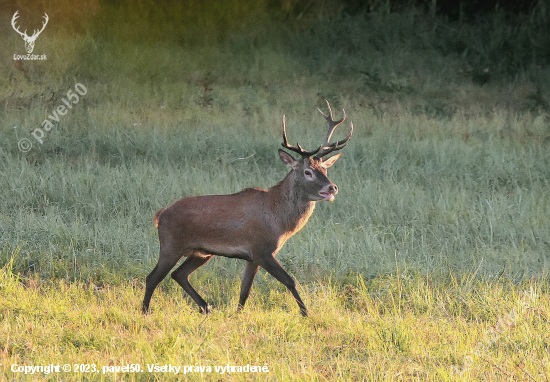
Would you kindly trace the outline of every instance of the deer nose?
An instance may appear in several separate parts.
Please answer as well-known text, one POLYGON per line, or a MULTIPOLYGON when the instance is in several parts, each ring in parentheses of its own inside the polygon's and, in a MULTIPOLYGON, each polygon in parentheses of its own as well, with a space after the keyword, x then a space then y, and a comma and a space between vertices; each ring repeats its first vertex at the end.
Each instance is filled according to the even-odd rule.
POLYGON ((329 193, 333 194, 337 194, 338 190, 338 189, 337 185, 333 184, 332 183, 329 187, 329 193))

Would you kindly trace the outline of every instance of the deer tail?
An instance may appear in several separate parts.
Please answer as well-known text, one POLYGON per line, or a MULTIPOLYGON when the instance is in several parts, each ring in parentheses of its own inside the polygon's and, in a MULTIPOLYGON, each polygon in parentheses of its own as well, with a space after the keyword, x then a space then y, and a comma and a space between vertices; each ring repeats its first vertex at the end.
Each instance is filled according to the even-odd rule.
POLYGON ((153 219, 156 228, 157 227, 158 227, 159 220, 160 216, 164 210, 164 208, 161 208, 161 209, 157 211, 153 219))

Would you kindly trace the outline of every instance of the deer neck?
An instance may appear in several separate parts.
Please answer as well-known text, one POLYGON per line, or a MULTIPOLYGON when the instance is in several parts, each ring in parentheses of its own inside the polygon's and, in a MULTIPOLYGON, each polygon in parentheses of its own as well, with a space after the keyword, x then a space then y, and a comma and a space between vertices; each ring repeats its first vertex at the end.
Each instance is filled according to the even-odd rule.
POLYGON ((314 211, 316 201, 310 201, 304 193, 297 185, 294 173, 291 171, 279 184, 269 189, 269 206, 280 226, 284 236, 289 237, 303 228, 314 211))

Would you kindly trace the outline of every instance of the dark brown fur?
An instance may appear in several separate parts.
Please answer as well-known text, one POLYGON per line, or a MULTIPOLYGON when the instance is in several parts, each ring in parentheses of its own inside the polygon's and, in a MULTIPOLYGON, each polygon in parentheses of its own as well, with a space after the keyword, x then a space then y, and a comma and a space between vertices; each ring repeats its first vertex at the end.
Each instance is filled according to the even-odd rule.
POLYGON ((333 143, 329 142, 334 129, 346 119, 344 110, 342 119, 334 122, 331 109, 327 100, 328 115, 321 111, 329 126, 325 141, 317 150, 307 152, 300 145, 294 146, 288 144, 286 133, 286 120, 283 116, 283 147, 300 155, 301 159, 296 159, 284 151, 279 149, 280 159, 292 169, 280 183, 267 190, 256 188, 247 188, 236 194, 187 197, 177 201, 155 213, 154 222, 158 229, 160 245, 159 261, 146 280, 146 289, 142 307, 144 314, 148 311, 151 297, 155 289, 182 257, 187 258, 171 275, 199 306, 202 312, 209 313, 208 304, 189 283, 189 275, 210 260, 214 255, 242 259, 247 262, 242 281, 238 309, 242 309, 249 295, 252 283, 260 266, 288 288, 293 295, 303 316, 307 316, 307 310, 296 289, 296 283, 275 258, 280 249, 289 238, 304 227, 313 212, 317 201, 334 199, 338 189, 327 177, 327 170, 339 158, 340 154, 325 159, 321 158, 345 147, 353 132, 353 123, 347 138, 333 143))
POLYGON ((171 275, 193 299, 204 313, 210 312, 208 305, 189 283, 189 275, 216 255, 246 260, 247 264, 243 277, 238 309, 243 307, 250 292, 253 280, 260 266, 266 270, 289 289, 295 298, 302 314, 307 316, 307 310, 297 291, 295 282, 274 257, 286 241, 304 226, 313 212, 316 202, 327 198, 332 199, 337 192, 337 188, 326 176, 326 169, 334 163, 339 155, 334 156, 326 160, 310 158, 295 159, 280 149, 281 160, 293 168, 279 184, 267 190, 255 188, 249 188, 235 194, 188 197, 177 201, 156 213, 154 221, 158 229, 160 245, 160 254, 158 263, 146 280, 146 291, 143 303, 143 311, 148 312, 150 299, 157 285, 178 262, 183 257, 188 257, 171 275))

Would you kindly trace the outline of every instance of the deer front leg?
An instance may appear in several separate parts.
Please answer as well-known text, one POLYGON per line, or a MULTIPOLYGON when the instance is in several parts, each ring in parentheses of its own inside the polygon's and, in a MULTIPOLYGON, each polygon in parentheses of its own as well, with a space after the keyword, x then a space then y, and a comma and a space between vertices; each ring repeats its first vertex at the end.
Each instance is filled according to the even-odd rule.
POLYGON ((238 312, 242 310, 250 293, 251 288, 255 277, 259 269, 259 265, 256 264, 250 261, 247 261, 246 267, 243 275, 240 294, 239 302, 237 310, 238 312))
POLYGON ((296 288, 296 283, 294 279, 288 274, 280 264, 273 256, 270 255, 257 262, 263 267, 263 268, 280 282, 287 287, 294 297, 300 309, 300 313, 305 317, 307 316, 307 309, 304 304, 296 288))

